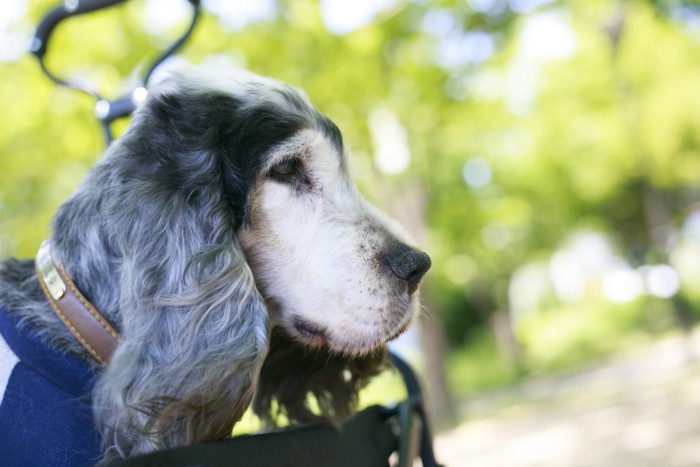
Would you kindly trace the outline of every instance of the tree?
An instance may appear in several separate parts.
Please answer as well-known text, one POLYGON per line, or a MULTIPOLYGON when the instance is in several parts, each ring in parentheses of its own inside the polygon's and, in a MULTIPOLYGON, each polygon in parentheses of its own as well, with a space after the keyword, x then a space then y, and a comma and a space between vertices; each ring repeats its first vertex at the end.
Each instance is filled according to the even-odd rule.
MULTIPOLYGON (((633 266, 667 260, 657 226, 672 232, 698 201, 700 107, 698 45, 692 25, 699 12, 693 1, 663 2, 509 0, 458 2, 448 0, 388 1, 362 26, 333 33, 318 2, 311 0, 266 2, 246 20, 220 6, 207 13, 182 54, 191 61, 225 61, 306 89, 312 101, 338 124, 352 153, 351 171, 364 194, 408 224, 433 259, 424 294, 452 349, 468 345, 482 334, 501 335, 502 348, 513 355, 514 364, 527 368, 528 342, 518 343, 518 324, 510 321, 511 301, 508 293, 513 274, 529 262, 547 261, 572 232, 590 228, 610 237, 633 266), (380 161, 398 148, 403 160, 380 161)), ((5 106, 0 121, 0 255, 31 256, 46 233, 50 216, 97 158, 102 145, 90 98, 51 85, 30 57, 0 51, 7 62, 0 64, 0 96, 5 106)), ((135 1, 60 25, 49 53, 49 65, 64 74, 77 73, 101 82, 101 91, 113 97, 128 83, 131 72, 181 32, 188 13, 170 23, 148 12, 146 3, 135 1)), ((2 31, 26 37, 26 32, 54 2, 41 0, 2 31)), ((438 355, 429 367, 435 369, 444 356, 438 355)))

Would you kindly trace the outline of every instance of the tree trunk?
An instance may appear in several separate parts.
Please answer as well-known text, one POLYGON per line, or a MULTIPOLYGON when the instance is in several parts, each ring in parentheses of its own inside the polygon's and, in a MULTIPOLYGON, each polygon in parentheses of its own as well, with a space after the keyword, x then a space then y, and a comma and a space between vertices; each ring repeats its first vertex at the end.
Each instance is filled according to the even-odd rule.
MULTIPOLYGON (((438 314, 432 311, 429 288, 423 287, 422 295, 423 309, 418 324, 425 366, 423 370, 426 383, 426 407, 433 426, 441 426, 451 421, 454 416, 453 403, 447 385, 445 366, 447 351, 445 331, 438 314)), ((414 180, 406 183, 396 191, 392 186, 391 193, 384 192, 382 198, 388 200, 385 207, 390 214, 403 224, 412 235, 419 246, 425 245, 427 236, 426 217, 426 196, 424 187, 418 181, 414 180)))
POLYGON ((426 310, 419 319, 419 330, 421 343, 425 358, 425 366, 424 371, 427 384, 425 405, 433 426, 444 426, 455 421, 455 414, 454 405, 447 384, 444 362, 447 354, 446 342, 443 324, 438 315, 426 310))

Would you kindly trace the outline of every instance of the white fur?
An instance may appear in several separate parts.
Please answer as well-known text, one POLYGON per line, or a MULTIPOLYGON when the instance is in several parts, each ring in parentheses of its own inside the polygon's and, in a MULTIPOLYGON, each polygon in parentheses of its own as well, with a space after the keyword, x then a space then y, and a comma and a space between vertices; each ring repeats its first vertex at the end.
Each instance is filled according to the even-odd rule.
POLYGON ((242 229, 239 235, 242 245, 252 262, 256 280, 264 290, 263 296, 273 299, 278 309, 272 306, 274 320, 295 336, 294 320, 300 318, 325 330, 330 348, 339 352, 364 353, 380 345, 409 324, 415 314, 415 298, 408 293, 404 283, 396 278, 383 263, 381 255, 390 239, 408 243, 395 224, 370 205, 358 194, 345 171, 344 155, 340 154, 321 132, 308 129, 281 145, 270 155, 268 168, 288 157, 300 157, 315 187, 308 193, 297 193, 293 187, 262 176, 253 199, 252 227, 242 229))
MULTIPOLYGON (((160 94, 180 92, 183 87, 190 87, 194 89, 208 89, 222 91, 238 98, 248 105, 261 98, 267 102, 271 102, 281 109, 291 108, 291 103, 283 97, 281 92, 289 88, 281 82, 259 75, 243 69, 238 69, 210 67, 203 68, 191 66, 183 66, 177 70, 173 70, 173 74, 176 78, 163 81, 154 86, 152 93, 160 94)), ((296 93, 302 97, 307 104, 312 105, 303 91, 296 89, 296 93)))

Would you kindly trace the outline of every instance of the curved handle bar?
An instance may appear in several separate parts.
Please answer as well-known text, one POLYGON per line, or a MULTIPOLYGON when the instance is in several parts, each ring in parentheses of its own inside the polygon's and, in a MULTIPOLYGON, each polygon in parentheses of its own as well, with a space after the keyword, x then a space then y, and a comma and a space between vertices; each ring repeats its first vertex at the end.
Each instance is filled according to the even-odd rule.
POLYGON ((48 42, 51 34, 60 22, 70 17, 79 15, 91 12, 125 2, 127 0, 65 0, 64 3, 50 11, 43 19, 37 28, 29 50, 38 57, 41 58, 46 54, 48 42))
MULTIPOLYGON (((64 0, 63 4, 49 11, 38 26, 30 48, 31 53, 36 56, 42 70, 48 78, 57 84, 84 92, 92 96, 97 100, 96 115, 103 127, 107 143, 112 142, 112 135, 110 127, 111 122, 118 118, 131 114, 136 109, 135 95, 130 94, 111 101, 105 99, 94 89, 90 86, 74 81, 63 79, 53 73, 48 69, 44 60, 51 34, 60 22, 70 17, 80 15, 116 5, 127 0, 64 0)), ((164 60, 178 50, 188 39, 192 33, 200 15, 200 6, 201 0, 187 0, 193 5, 193 16, 189 27, 181 37, 169 48, 153 61, 142 82, 142 87, 146 87, 153 72, 164 60)))

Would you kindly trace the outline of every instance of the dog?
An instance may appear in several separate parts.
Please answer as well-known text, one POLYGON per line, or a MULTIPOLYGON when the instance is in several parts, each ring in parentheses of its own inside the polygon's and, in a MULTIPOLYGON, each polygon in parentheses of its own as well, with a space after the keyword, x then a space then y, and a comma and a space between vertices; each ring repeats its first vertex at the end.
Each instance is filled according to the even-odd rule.
POLYGON ((38 262, 10 259, 0 265, 0 422, 0 457, 14 465, 80 465, 111 461, 163 449, 226 438, 249 406, 271 426, 282 415, 295 424, 346 420, 356 409, 358 392, 385 364, 385 343, 403 333, 418 313, 417 289, 431 262, 427 254, 411 246, 402 228, 364 200, 349 179, 346 148, 337 125, 317 111, 302 92, 274 80, 246 72, 190 68, 174 73, 152 89, 122 138, 114 142, 53 218, 48 260, 104 320, 104 325, 116 340, 112 358, 102 360, 82 344, 54 309, 38 262))

